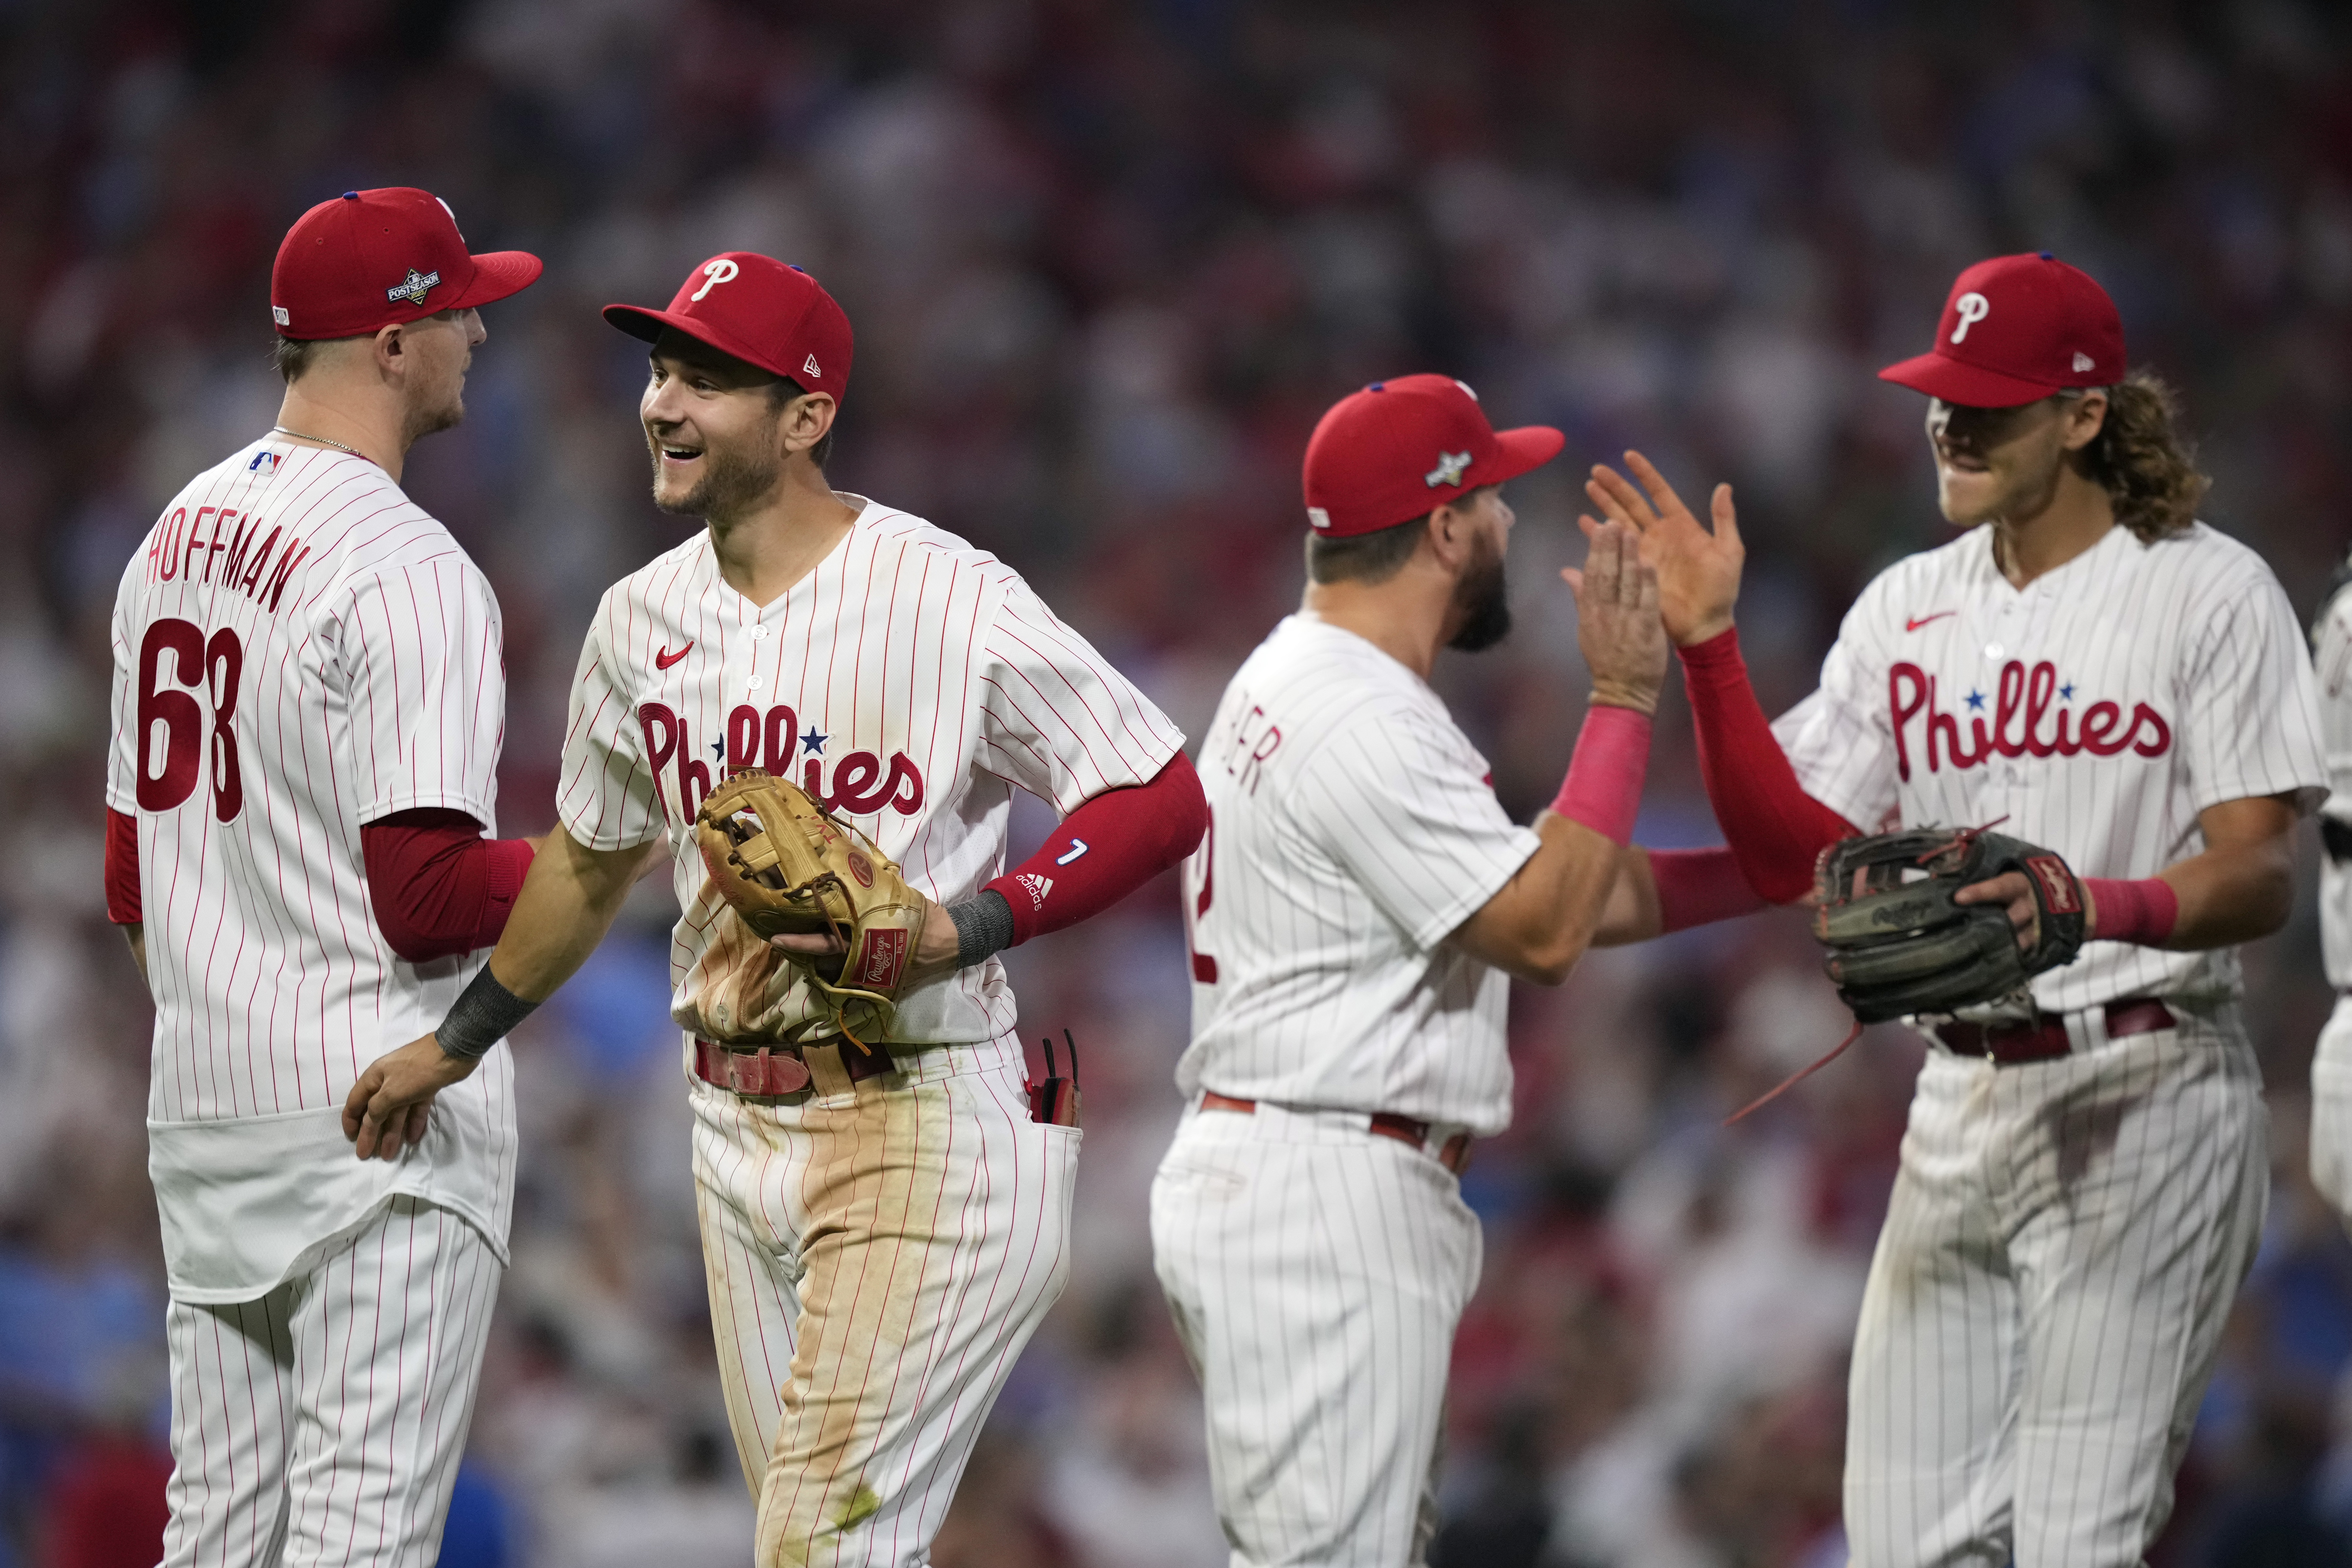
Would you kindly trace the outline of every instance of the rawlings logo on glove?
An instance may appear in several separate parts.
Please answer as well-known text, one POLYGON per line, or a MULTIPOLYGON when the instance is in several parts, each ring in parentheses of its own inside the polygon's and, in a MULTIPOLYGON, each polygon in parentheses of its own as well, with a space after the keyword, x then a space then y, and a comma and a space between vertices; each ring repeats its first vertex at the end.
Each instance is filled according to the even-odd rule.
POLYGON ((925 919, 926 900, 905 881, 897 864, 858 832, 826 811, 798 785, 759 769, 739 769, 704 800, 694 822, 694 835, 715 888, 746 926, 762 939, 785 934, 836 933, 846 945, 837 963, 791 952, 785 955, 832 1004, 841 1035, 865 1048, 853 1027, 887 1028, 925 919))

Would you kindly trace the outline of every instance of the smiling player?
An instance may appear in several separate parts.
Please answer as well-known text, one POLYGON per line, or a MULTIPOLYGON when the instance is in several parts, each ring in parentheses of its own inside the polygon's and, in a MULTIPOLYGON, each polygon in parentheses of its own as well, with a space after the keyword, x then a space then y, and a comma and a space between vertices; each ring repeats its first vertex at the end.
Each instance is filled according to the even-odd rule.
MULTIPOLYGON (((1916 1021, 1929 1040, 1853 1352, 1845 1487, 1846 1525, 1858 1564, 2136 1565, 2171 1509, 2173 1472, 2261 1226, 2268 1177, 2261 1077, 2244 1028, 2235 945, 2280 928, 2292 900, 2290 832, 2325 789, 2313 676, 2286 597, 2259 556, 2193 518, 2206 484, 2181 450, 2161 386, 2128 374, 2118 313, 2094 279, 2042 252, 1972 266, 1953 285, 1931 352, 1880 373, 1931 397, 1927 425, 1943 511, 1964 533, 1879 575, 1847 615, 1814 694, 1769 729, 1746 679, 1731 620, 1743 555, 1727 489, 1717 491, 1710 535, 1651 466, 1628 454, 1642 486, 1598 468, 1590 492, 1612 518, 1643 530, 1693 702, 1707 788, 1732 848, 1759 891, 1784 902, 1808 892, 1818 851, 1861 828, 1989 825, 2055 851, 2082 877, 2091 941, 2008 1006, 1916 1021)), ((1959 895, 2005 904, 2026 941, 2036 904, 2015 873, 1959 895)))

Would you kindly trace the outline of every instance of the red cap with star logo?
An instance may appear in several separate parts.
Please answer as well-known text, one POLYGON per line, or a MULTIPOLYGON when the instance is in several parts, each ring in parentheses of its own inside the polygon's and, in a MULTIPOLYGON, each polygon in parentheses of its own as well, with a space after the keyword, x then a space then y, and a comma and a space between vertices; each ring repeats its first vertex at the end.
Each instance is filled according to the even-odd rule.
POLYGON ((678 289, 667 311, 619 303, 606 306, 602 312, 610 324, 646 342, 656 342, 666 326, 797 384, 804 392, 824 392, 840 401, 851 364, 854 339, 847 318, 836 301, 803 268, 757 253, 726 252, 699 264, 678 289))
POLYGON ((271 310, 279 336, 306 341, 359 336, 450 310, 478 307, 512 295, 537 279, 543 268, 540 258, 521 250, 471 254, 446 204, 421 188, 392 187, 350 192, 312 207, 289 229, 276 257, 271 281, 271 310))
POLYGON ((1885 368, 1878 375, 1949 403, 1973 407, 2011 407, 2038 401, 2063 389, 2113 385, 2125 378, 2125 340, 2118 311, 2098 282, 2045 251, 1994 258, 1965 269, 1951 287, 1931 352, 1885 368))
POLYGON ((1412 521, 1476 489, 1518 477, 1549 460, 1565 446, 1562 431, 1544 426, 1494 430, 1473 391, 1463 381, 1423 373, 1373 384, 1337 403, 1319 421, 1307 444, 1303 476, 1307 518, 1316 534, 1341 538, 1375 531, 1412 521))

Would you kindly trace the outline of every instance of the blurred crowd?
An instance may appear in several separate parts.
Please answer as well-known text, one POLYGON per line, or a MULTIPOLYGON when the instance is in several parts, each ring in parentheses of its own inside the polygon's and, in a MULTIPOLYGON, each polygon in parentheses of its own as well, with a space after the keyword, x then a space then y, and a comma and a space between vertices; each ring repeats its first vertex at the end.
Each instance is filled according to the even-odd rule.
MULTIPOLYGON (((1940 538, 1916 396, 1874 382, 1875 366, 1923 349, 1951 274, 1989 253, 2048 247, 2099 277, 2121 304, 2135 357, 2173 378, 2216 483, 2205 516, 2263 551, 2306 612, 2352 528, 2352 26, 2320 0, 2170 3, 1624 0, 875 0, 787 8, 721 0, 0 0, 0 543, 22 568, 0 575, 0 1565, 149 1563, 161 1515, 162 1277, 142 1131, 149 1013, 99 890, 108 617, 119 572, 164 498, 273 420, 267 277, 277 238, 305 206, 353 186, 417 184, 446 198, 474 247, 539 251, 546 279, 488 313, 461 428, 419 446, 407 484, 491 574, 506 615, 505 831, 548 827, 565 691, 601 589, 681 535, 649 506, 635 406, 644 348, 597 321, 608 300, 658 303, 712 250, 757 248, 805 265, 844 300, 858 338, 832 476, 997 551, 1196 736, 1227 676, 1298 593, 1298 454, 1320 409, 1366 380, 1425 368, 1468 379, 1497 421, 1563 426, 1569 455, 1514 488, 1516 636, 1498 651, 1442 665, 1441 686, 1522 820, 1550 797, 1585 697, 1565 588, 1582 467, 1638 445, 1689 489, 1732 479, 1751 552, 1743 636, 1769 709, 1803 694, 1845 604, 1880 565, 1940 538)), ((1591 958, 1564 988, 1513 996, 1517 1124, 1478 1151, 1465 1188, 1487 1226, 1485 1281, 1457 1342, 1438 1563, 1565 1568, 1829 1568, 1838 1563, 1843 1359, 1921 1047, 1892 1026, 1735 1130, 1720 1118, 1846 1032, 1800 921, 1775 914, 1591 958)), ((593 963, 517 1038, 525 1147, 512 1260, 443 1562, 485 1568, 740 1564, 752 1520, 718 1399, 664 980, 667 891, 649 883, 593 963)), ((943 1567, 1207 1568, 1224 1560, 1202 1459, 1199 1401, 1150 1272, 1144 1194, 1179 1108, 1170 1079, 1190 1005, 1171 884, 1010 956, 1027 1034, 1076 1037, 1088 1119, 1072 1284, 1001 1403, 935 1557, 943 1567)), ((2352 1526, 2352 1249, 2304 1177, 2305 1068, 2326 1010, 2306 856, 2304 904, 2288 931, 2249 951, 2251 1012, 2272 1090, 2277 1181, 2267 1237, 2200 1424, 2158 1565, 2344 1563, 2352 1526)), ((1678 846, 1716 837, 1671 696, 1639 838, 1678 846)))

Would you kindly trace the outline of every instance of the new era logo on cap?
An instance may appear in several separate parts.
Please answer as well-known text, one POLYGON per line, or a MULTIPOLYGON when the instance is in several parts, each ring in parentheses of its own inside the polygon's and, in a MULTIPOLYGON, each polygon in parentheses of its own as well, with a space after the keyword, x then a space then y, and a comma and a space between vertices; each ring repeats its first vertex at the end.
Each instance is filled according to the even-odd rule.
POLYGON ((2106 385, 2121 380, 2126 360, 2121 321, 2112 300, 2093 279, 2046 252, 1994 258, 1966 269, 1953 284, 1931 352, 1882 370, 1880 377, 1927 393, 1948 403, 1978 407, 2009 407, 2040 400, 2063 389, 2106 385))

